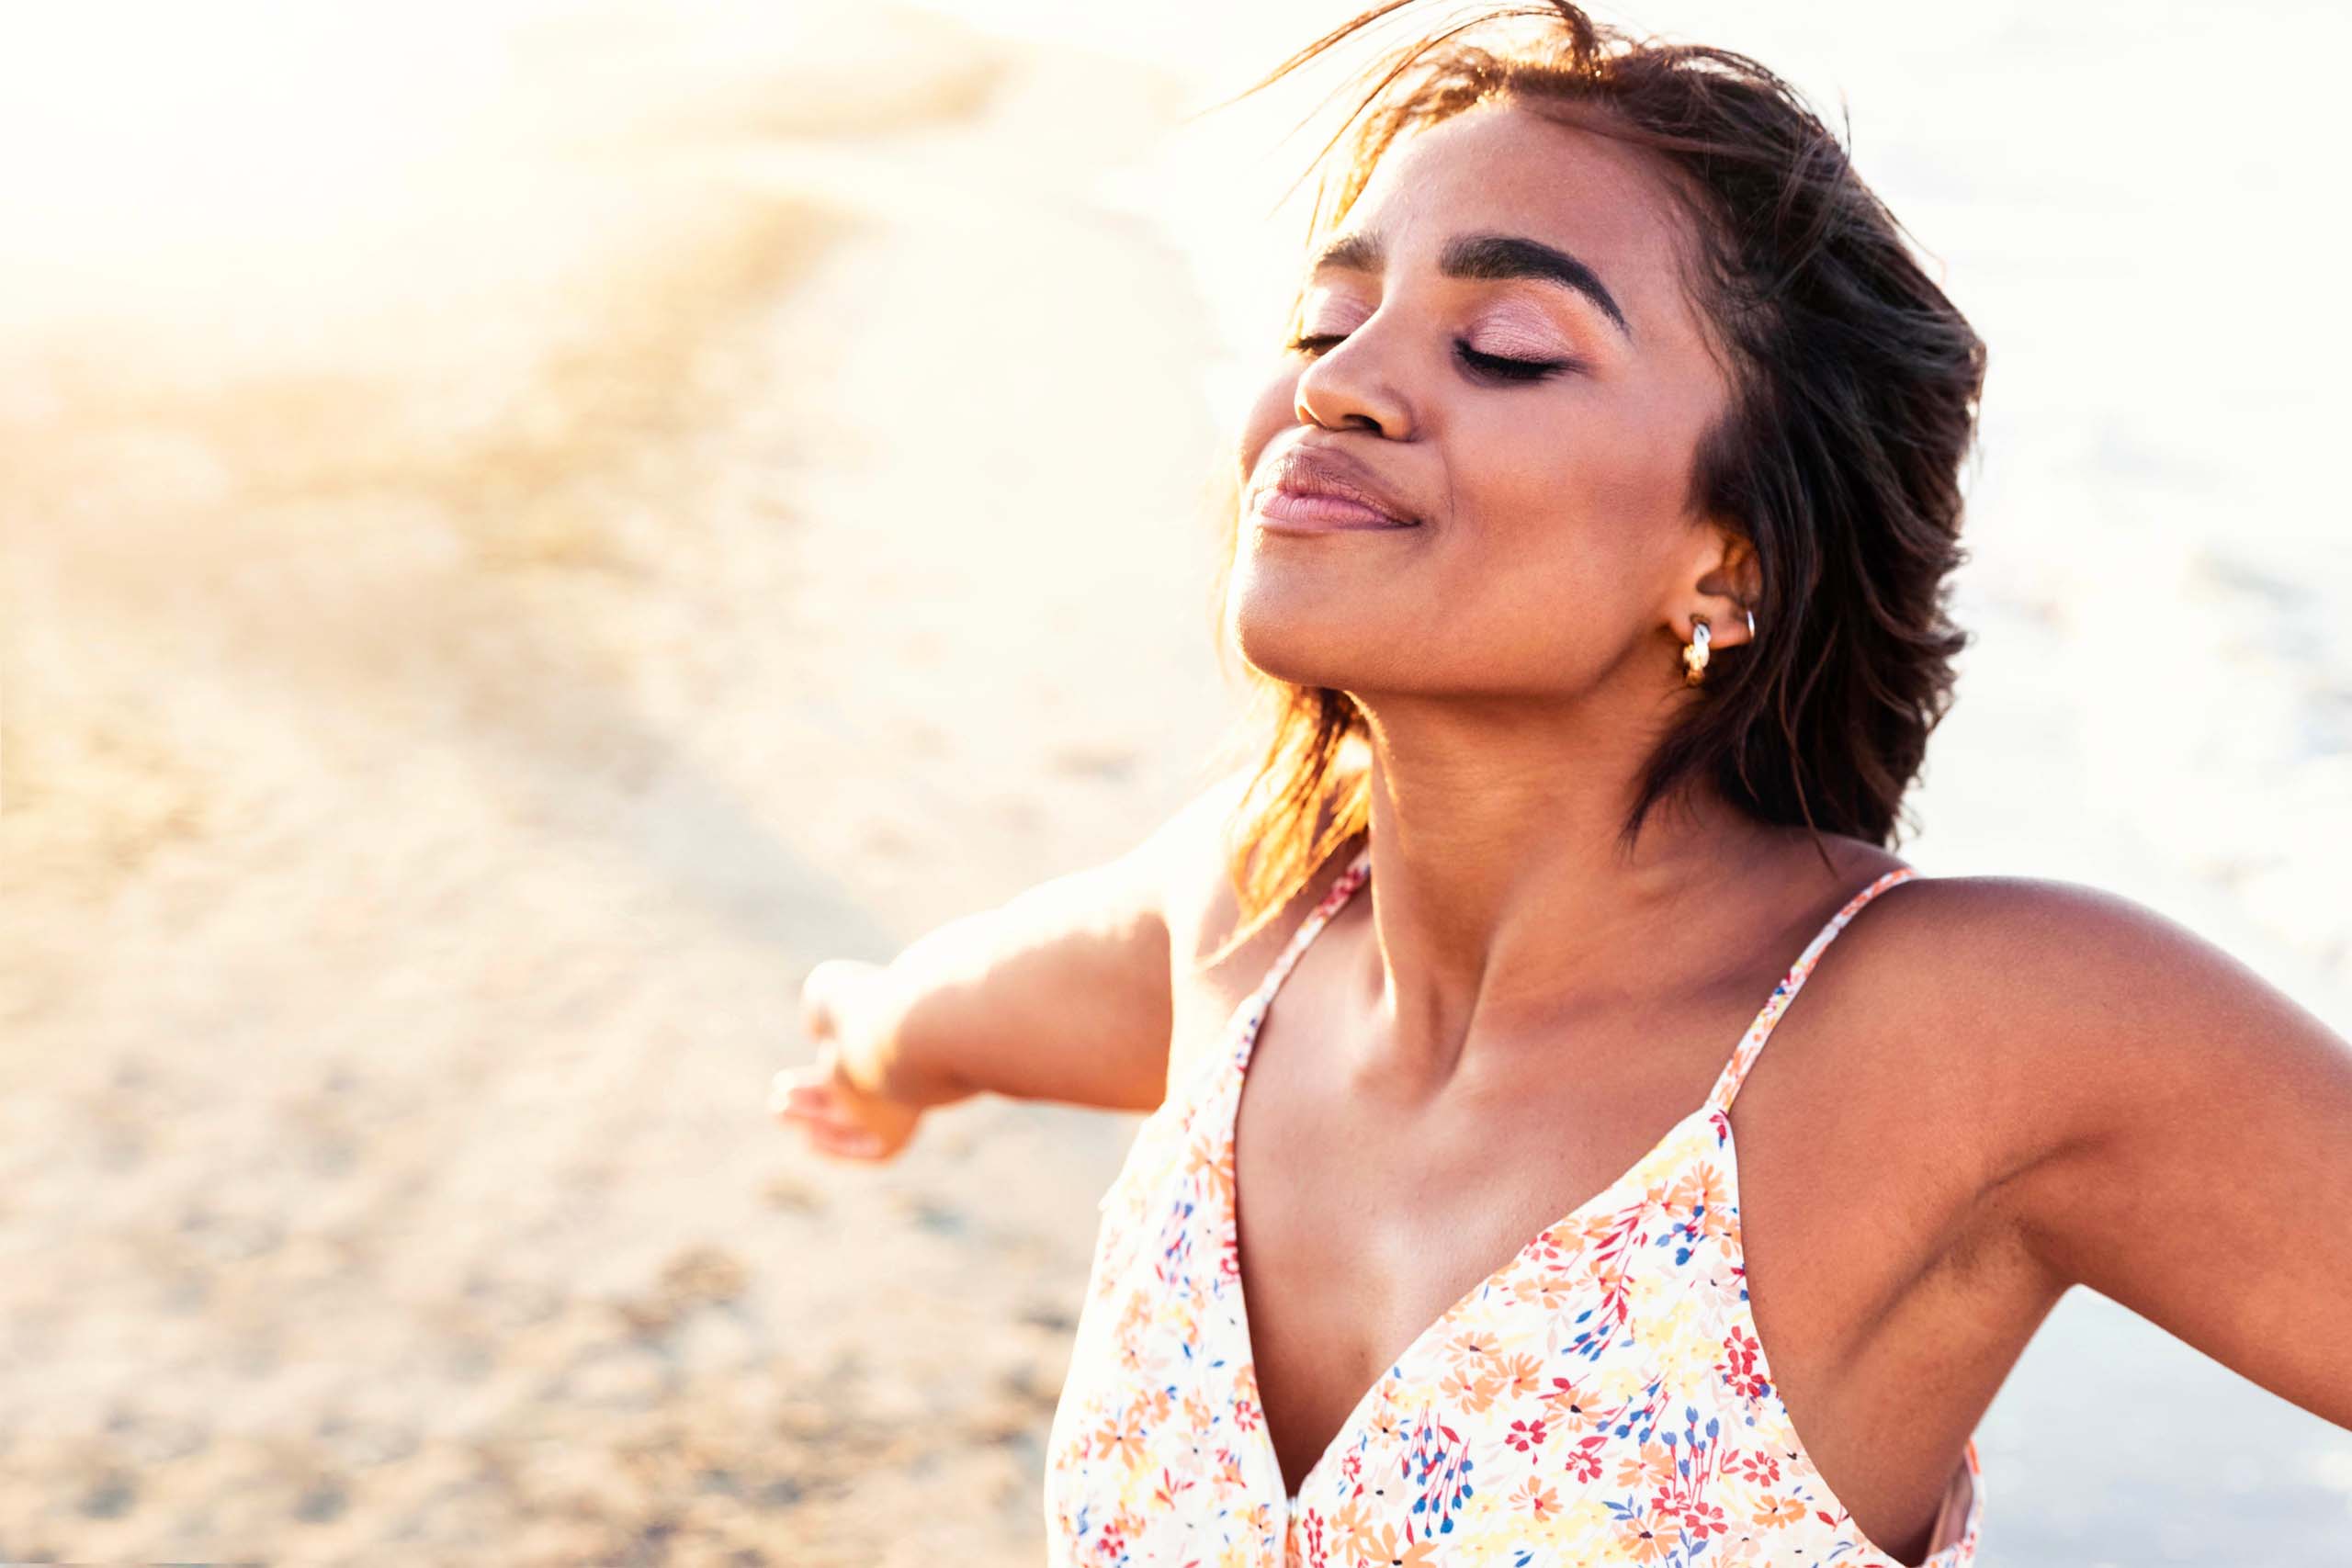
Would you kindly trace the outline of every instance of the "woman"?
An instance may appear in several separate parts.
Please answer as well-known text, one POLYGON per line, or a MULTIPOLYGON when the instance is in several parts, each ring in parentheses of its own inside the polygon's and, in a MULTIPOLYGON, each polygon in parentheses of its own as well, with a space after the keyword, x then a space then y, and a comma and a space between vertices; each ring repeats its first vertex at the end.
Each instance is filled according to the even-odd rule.
MULTIPOLYGON (((2149 910, 2087 888, 2015 877, 1924 877, 1887 848, 1965 639, 1943 616, 1984 352, 1815 115, 1774 75, 1737 54, 1636 42, 1562 3, 1507 37, 1449 26, 1379 62, 1298 297, 1292 338, 1244 428, 1224 626, 1275 701, 1262 761, 1205 794, 1129 855, 935 931, 888 965, 820 964, 805 993, 819 1060, 778 1077, 777 1111, 829 1154, 889 1158, 926 1109, 981 1091, 1151 1111, 1111 1189, 1046 1468, 1055 1562, 1972 1563, 1987 1497, 1972 1432, 2037 1326, 2070 1285, 2098 1289, 2284 1398, 2352 1427, 2352 1354, 2338 1326, 2352 1270, 2352 1047, 2240 964, 2149 910)), ((1272 82, 1396 6, 1387 5, 1300 51, 1272 82)))

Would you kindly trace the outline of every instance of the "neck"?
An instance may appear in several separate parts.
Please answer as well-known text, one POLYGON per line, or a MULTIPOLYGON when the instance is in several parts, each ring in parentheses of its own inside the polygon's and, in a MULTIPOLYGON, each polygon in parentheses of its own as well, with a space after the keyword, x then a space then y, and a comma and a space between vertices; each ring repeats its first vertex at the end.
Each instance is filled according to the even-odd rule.
POLYGON ((1758 823, 1702 784, 1656 805, 1630 849, 1620 839, 1650 736, 1597 743, 1579 734, 1532 745, 1526 716, 1486 729, 1456 702, 1404 724, 1371 711, 1369 797, 1376 966, 1365 977, 1380 1071, 1408 1092, 1433 1091, 1458 1072, 1469 1050, 1509 1049, 1510 1041, 1558 1040, 1561 1016, 1625 993, 1631 976, 1693 975, 1724 959, 1728 933, 1752 930, 1758 912, 1753 891, 1797 853, 1818 860, 1806 835, 1758 823))

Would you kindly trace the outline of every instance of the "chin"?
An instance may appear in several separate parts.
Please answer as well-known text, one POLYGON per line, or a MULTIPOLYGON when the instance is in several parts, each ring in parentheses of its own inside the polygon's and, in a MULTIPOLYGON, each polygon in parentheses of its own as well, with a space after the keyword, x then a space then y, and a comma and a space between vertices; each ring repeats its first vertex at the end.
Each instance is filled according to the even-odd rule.
POLYGON ((1227 619, 1226 636, 1251 667, 1270 677, 1296 685, 1353 690, 1367 684, 1375 674, 1380 639, 1377 629, 1358 623, 1331 624, 1312 612, 1277 612, 1272 604, 1244 597, 1235 600, 1227 619))

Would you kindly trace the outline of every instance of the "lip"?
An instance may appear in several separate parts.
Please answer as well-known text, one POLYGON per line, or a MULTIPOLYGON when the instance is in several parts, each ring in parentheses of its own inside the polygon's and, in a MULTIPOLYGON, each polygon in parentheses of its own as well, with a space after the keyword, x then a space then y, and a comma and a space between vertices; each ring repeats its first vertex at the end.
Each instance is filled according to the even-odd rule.
POLYGON ((1261 525, 1277 532, 1378 531, 1419 526, 1419 523, 1364 466, 1335 450, 1293 446, 1273 458, 1251 496, 1250 512, 1261 525))
POLYGON ((1323 533, 1338 531, 1399 531, 1415 526, 1384 515, 1353 500, 1331 495, 1301 493, 1283 489, 1270 489, 1261 492, 1251 513, 1261 526, 1272 531, 1290 533, 1323 533))

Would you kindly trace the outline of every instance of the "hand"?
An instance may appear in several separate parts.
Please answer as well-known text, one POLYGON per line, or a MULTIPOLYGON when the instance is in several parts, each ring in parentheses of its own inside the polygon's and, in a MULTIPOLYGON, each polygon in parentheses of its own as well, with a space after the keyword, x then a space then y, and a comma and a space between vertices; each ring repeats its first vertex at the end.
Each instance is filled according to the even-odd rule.
POLYGON ((783 1125, 799 1127, 815 1151, 840 1158, 877 1162, 890 1160, 908 1145, 925 1107, 894 1100, 877 1089, 892 1043, 883 987, 886 965, 835 958, 818 964, 806 979, 801 993, 803 1031, 817 1048, 814 1061, 777 1072, 772 1083, 768 1109, 783 1125))

